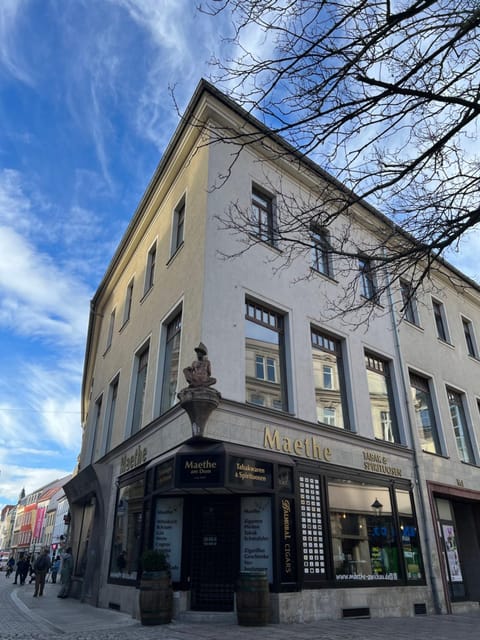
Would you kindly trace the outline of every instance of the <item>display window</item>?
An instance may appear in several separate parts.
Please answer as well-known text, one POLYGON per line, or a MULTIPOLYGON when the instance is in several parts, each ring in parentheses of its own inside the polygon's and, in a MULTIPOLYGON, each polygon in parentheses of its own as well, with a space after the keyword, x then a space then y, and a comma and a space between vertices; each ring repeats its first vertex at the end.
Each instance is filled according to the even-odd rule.
POLYGON ((143 522, 144 477, 143 474, 129 480, 122 481, 118 490, 113 532, 109 576, 110 581, 136 581, 139 568, 139 559, 142 540, 143 522))

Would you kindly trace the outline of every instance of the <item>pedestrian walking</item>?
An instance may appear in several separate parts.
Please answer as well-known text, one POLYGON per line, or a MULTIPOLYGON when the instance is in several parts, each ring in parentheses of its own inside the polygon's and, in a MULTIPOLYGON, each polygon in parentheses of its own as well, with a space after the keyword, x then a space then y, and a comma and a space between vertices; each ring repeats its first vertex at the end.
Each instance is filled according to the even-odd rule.
POLYGON ((43 595, 44 588, 46 575, 50 569, 51 563, 48 551, 49 551, 47 546, 40 554, 34 562, 33 567, 35 574, 35 586, 34 597, 41 596, 43 595))
POLYGON ((61 566, 60 575, 62 587, 57 597, 62 598, 67 598, 69 594, 71 584, 71 580, 73 571, 73 565, 72 548, 68 547, 62 558, 62 562, 61 566))
POLYGON ((26 559, 24 554, 22 552, 17 563, 15 576, 13 584, 18 584, 17 580, 20 580, 20 585, 24 585, 28 573, 29 567, 29 561, 26 559))

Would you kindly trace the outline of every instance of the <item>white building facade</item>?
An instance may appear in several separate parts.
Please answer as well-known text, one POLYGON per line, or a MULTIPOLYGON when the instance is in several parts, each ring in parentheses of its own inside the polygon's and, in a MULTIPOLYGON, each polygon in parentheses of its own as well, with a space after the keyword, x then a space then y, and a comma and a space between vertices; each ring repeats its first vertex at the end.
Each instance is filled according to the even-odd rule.
MULTIPOLYGON (((363 296, 385 309, 354 329, 341 318, 323 320, 322 302, 340 295, 343 274, 329 254, 320 228, 311 230, 318 242, 312 256, 292 262, 286 271, 275 269, 283 249, 275 239, 275 216, 280 215, 279 192, 307 201, 330 178, 316 166, 305 161, 209 84, 201 82, 118 248, 92 302, 84 375, 82 401, 84 429, 78 474, 65 486, 72 518, 70 533, 76 560, 74 594, 95 604, 137 613, 140 553, 148 547, 164 549, 171 564, 177 617, 187 610, 235 612, 235 585, 240 572, 262 570, 268 575, 272 622, 298 622, 354 615, 384 616, 450 612, 480 599, 476 577, 464 565, 472 550, 479 527, 478 408, 475 374, 479 355, 465 353, 466 320, 472 331, 480 320, 479 289, 467 281, 468 294, 458 295, 440 282, 432 299, 454 309, 461 325, 449 327, 451 339, 439 338, 430 299, 414 308, 418 316, 400 321, 401 291, 378 302, 366 260, 359 263, 363 296), (206 345, 221 400, 207 419, 192 423, 176 395, 188 385, 182 372, 193 362, 198 344, 206 345), (231 206, 250 211, 258 229, 253 246, 243 254, 239 240, 218 221, 231 206), (261 143, 238 148, 212 138, 224 128, 244 133, 261 132, 261 143), (435 430, 428 428, 428 410, 435 419, 435 430), (219 187, 219 175, 229 178, 219 187)), ((367 235, 386 221, 369 207, 356 204, 352 232, 367 235)), ((477 544, 474 566, 480 567, 477 544)))

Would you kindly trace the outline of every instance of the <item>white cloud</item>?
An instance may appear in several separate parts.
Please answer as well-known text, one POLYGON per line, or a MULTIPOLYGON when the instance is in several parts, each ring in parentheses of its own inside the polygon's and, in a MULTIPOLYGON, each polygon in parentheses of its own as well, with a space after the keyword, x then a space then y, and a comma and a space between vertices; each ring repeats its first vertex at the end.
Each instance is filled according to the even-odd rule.
MULTIPOLYGON (((60 479, 71 473, 71 471, 60 468, 35 468, 27 466, 19 466, 6 463, 0 465, 0 494, 7 503, 12 504, 16 504, 21 490, 25 489, 26 494, 30 493, 46 485, 55 480, 60 479)), ((0 504, 0 510, 4 505, 0 504)))
POLYGON ((25 0, 9 0, 6 2, 0 2, 0 65, 12 76, 17 80, 29 85, 33 85, 33 78, 25 63, 22 59, 22 51, 24 43, 19 39, 17 42, 17 25, 21 17, 21 10, 25 5, 25 0))

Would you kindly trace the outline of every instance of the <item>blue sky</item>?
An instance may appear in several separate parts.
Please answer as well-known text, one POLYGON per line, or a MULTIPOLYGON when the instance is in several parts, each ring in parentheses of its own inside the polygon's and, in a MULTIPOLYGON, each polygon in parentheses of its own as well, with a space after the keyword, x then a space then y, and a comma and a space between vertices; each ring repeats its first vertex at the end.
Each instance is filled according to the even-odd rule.
MULTIPOLYGON (((208 62, 213 55, 234 56, 220 37, 228 34, 230 26, 227 14, 214 18, 196 12, 196 0, 3 0, 0 4, 0 504, 15 503, 23 486, 29 492, 73 471, 80 448, 80 388, 90 300, 179 119, 168 88, 174 85, 180 108, 186 105, 199 80, 213 72, 208 62)), ((474 278, 479 272, 474 236, 452 261, 474 278)), ((263 35, 252 29, 246 33, 248 48, 265 47, 263 35)))

